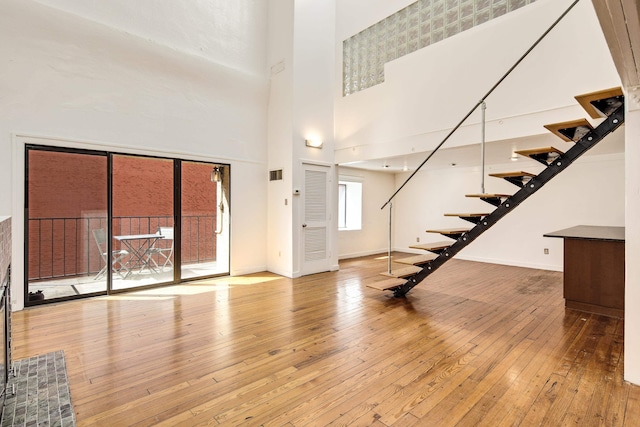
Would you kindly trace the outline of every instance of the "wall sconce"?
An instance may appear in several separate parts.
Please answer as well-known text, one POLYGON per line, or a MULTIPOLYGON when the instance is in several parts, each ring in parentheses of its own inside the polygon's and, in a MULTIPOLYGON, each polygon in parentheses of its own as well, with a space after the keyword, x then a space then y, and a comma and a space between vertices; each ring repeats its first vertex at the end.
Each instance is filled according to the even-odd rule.
POLYGON ((222 166, 215 166, 212 171, 211 174, 211 182, 222 182, 222 166))
POLYGON ((323 141, 319 139, 305 139, 305 145, 308 147, 319 148, 321 149, 323 145, 323 141))

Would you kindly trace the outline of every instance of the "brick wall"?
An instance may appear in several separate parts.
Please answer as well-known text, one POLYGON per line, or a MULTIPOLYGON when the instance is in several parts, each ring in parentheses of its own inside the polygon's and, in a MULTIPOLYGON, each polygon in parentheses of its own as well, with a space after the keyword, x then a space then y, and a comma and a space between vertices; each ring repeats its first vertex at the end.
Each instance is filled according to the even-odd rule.
MULTIPOLYGON (((28 275, 30 280, 44 278, 91 274, 100 270, 103 263, 91 231, 100 228, 106 229, 107 183, 107 160, 106 156, 31 150, 29 154, 29 198, 28 275)), ((113 235, 125 235, 155 233, 159 226, 173 226, 173 160, 119 155, 113 157, 113 235)), ((183 263, 215 261, 216 247, 215 225, 216 203, 215 185, 209 179, 213 165, 194 162, 182 162, 182 196, 183 232, 182 257, 183 263)), ((118 242, 113 241, 114 249, 119 249, 118 242)))

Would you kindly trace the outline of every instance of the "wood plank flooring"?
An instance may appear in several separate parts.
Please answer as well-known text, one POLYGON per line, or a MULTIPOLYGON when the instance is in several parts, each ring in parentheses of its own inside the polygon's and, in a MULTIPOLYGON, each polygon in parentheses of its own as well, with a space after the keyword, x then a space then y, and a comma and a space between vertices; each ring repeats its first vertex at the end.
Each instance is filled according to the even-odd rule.
POLYGON ((372 426, 635 426, 640 425, 640 388, 623 382, 623 321, 566 309, 562 296, 562 273, 452 260, 411 291, 405 299, 394 299, 390 293, 367 288, 365 284, 382 279, 378 274, 386 269, 386 258, 373 256, 341 262, 341 270, 291 280, 268 273, 212 280, 135 293, 42 306, 13 314, 14 358, 22 358, 58 350, 65 352, 73 404, 79 426, 194 426, 205 425, 324 426, 345 425, 372 426))

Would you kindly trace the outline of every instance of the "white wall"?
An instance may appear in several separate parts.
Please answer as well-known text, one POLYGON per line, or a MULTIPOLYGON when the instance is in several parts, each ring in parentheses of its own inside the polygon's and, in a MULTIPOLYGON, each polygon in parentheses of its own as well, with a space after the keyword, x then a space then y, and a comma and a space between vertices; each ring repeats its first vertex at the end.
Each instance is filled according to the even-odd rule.
POLYGON ((294 0, 269 0, 269 21, 268 66, 271 74, 268 110, 268 129, 267 133, 268 149, 268 170, 283 169, 282 180, 269 182, 268 187, 268 247, 267 254, 269 271, 289 277, 293 276, 293 202, 292 198, 293 178, 293 137, 292 133, 293 121, 293 34, 294 0))
MULTIPOLYGON (((585 155, 548 183, 457 255, 461 259, 561 271, 563 267, 563 239, 545 238, 542 234, 578 225, 625 226, 624 192, 625 174, 625 163, 623 153, 605 155, 585 155), (545 256, 543 248, 548 248, 550 253, 545 256)), ((428 229, 471 228, 472 224, 458 218, 444 217, 444 213, 493 212, 493 206, 478 199, 466 198, 466 194, 480 193, 480 168, 455 168, 420 171, 398 197, 394 206, 395 216, 395 249, 419 253, 408 248, 419 237, 421 242, 433 242, 450 240, 439 234, 424 232, 428 229)), ((543 169, 542 165, 523 159, 513 163, 488 166, 486 173, 507 172, 521 170, 538 173, 543 169)), ((495 193, 514 194, 519 188, 502 179, 485 177, 486 192, 495 193)), ((397 186, 407 177, 399 174, 397 186)), ((599 144, 607 144, 606 139, 599 144)))
POLYGON ((262 76, 264 72, 267 21, 265 20, 266 2, 250 0, 191 0, 187 2, 144 0, 129 1, 125 0, 34 0, 39 3, 72 13, 82 17, 169 47, 173 49, 195 55, 239 71, 262 76))
MULTIPOLYGON (((300 204, 305 196, 293 195, 294 188, 303 188, 303 162, 325 165, 330 167, 332 177, 336 174, 333 166, 333 139, 334 39, 335 3, 304 0, 271 0, 269 16, 269 52, 268 65, 271 70, 271 85, 269 101, 269 170, 283 168, 283 181, 269 183, 269 270, 290 277, 299 277, 302 273, 302 222, 300 204), (305 139, 322 139, 324 145, 322 149, 305 147, 305 139)), ((336 228, 332 222, 330 239, 331 268, 337 268, 337 249, 336 228)), ((333 193, 328 201, 332 211, 336 211, 336 197, 333 193)))
POLYGON ((627 111, 625 119, 625 132, 627 140, 626 151, 626 218, 627 216, 625 243, 626 256, 625 301, 624 372, 625 380, 640 384, 640 309, 640 266, 638 262, 640 255, 640 208, 640 110, 627 111))
MULTIPOLYGON (((361 160, 381 158, 431 150, 563 11, 571 2, 567 0, 540 0, 532 4, 386 64, 384 83, 346 97, 336 94, 336 162, 340 164, 361 160)), ((543 133, 542 124, 574 119, 584 114, 572 98, 576 95, 619 85, 619 80, 590 2, 581 2, 572 11, 487 101, 487 141, 494 141, 543 133)), ((356 11, 369 17, 369 26, 381 18, 366 0, 345 0, 341 5, 337 31, 341 41, 364 28, 361 16, 352 22, 349 11, 356 11)), ((478 111, 461 130, 447 143, 447 147, 470 144, 478 140, 480 114, 478 111)), ((341 42, 336 44, 337 57, 342 58, 341 42)), ((341 76, 341 64, 337 64, 336 73, 341 76)), ((404 0, 389 3, 405 6, 404 0)))
MULTIPOLYGON (((335 60, 335 1, 295 0, 293 62, 294 60, 293 101, 294 115, 293 132, 294 179, 293 188, 302 188, 304 178, 302 166, 303 162, 330 166, 331 188, 336 188, 334 161, 334 114, 333 91, 337 83, 334 76, 335 60), (304 139, 315 138, 323 140, 323 148, 319 149, 305 146, 304 139)), ((303 221, 301 204, 304 200, 303 196, 293 198, 293 236, 294 256, 293 263, 294 277, 301 275, 304 269, 303 260, 302 225, 303 221)), ((338 267, 337 238, 337 194, 331 192, 327 201, 333 215, 329 219, 328 224, 330 233, 328 237, 329 253, 329 268, 335 271, 338 267)))
MULTIPOLYGON (((268 80, 255 73, 242 73, 225 65, 171 49, 157 43, 27 0, 5 0, 0 5, 0 53, 5 63, 0 69, 0 110, 4 112, 0 119, 0 214, 13 214, 15 293, 17 308, 22 308, 22 281, 23 185, 24 174, 22 162, 24 135, 44 136, 48 139, 59 139, 58 143, 120 151, 226 162, 231 164, 232 176, 231 208, 233 217, 231 243, 232 273, 245 273, 264 270, 266 266, 266 116, 268 80)), ((265 49, 253 46, 247 55, 259 57, 253 62, 264 65, 265 49)), ((266 9, 258 2, 252 2, 262 16, 266 23, 266 9)), ((240 35, 253 20, 249 19, 236 33, 240 35)))
POLYGON ((381 210, 382 206, 395 190, 395 178, 394 174, 379 172, 343 167, 339 167, 339 175, 354 178, 362 183, 362 230, 338 230, 338 244, 339 258, 343 259, 386 252, 388 248, 388 228, 389 222, 388 209, 381 210))

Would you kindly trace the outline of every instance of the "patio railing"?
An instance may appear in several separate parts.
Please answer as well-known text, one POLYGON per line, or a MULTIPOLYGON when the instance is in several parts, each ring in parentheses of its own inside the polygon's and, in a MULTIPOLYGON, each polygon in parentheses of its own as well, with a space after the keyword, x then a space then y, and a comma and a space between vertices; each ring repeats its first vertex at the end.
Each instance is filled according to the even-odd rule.
MULTIPOLYGON (((98 274, 104 264, 92 233, 94 229, 107 229, 107 217, 88 216, 80 218, 43 218, 29 219, 28 258, 28 281, 98 274)), ((214 215, 182 216, 182 243, 181 248, 182 264, 190 264, 216 261, 216 238, 215 229, 216 219, 214 215)), ((155 234, 158 228, 173 225, 173 216, 141 216, 136 217, 114 217, 112 235, 155 234)), ((113 249, 119 249, 119 242, 113 240, 113 249)))

